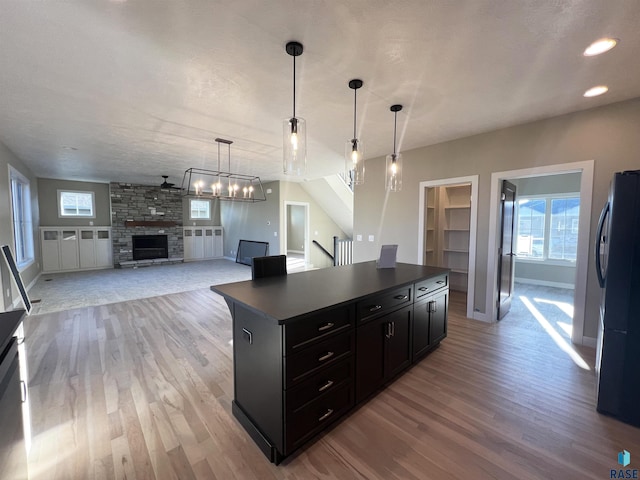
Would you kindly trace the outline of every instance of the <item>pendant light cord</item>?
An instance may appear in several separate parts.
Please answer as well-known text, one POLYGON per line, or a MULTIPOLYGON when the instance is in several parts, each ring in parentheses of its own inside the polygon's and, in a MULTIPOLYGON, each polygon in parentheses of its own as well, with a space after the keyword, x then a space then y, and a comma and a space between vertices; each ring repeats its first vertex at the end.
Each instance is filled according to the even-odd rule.
POLYGON ((356 97, 357 93, 357 89, 354 88, 354 129, 353 140, 356 140, 356 128, 357 106, 356 97))
POLYGON ((295 118, 296 97, 296 57, 297 56, 293 55, 293 118, 295 118))
POLYGON ((393 160, 395 163, 396 151, 396 140, 397 132, 396 134, 397 122, 397 112, 394 112, 394 151, 393 160))

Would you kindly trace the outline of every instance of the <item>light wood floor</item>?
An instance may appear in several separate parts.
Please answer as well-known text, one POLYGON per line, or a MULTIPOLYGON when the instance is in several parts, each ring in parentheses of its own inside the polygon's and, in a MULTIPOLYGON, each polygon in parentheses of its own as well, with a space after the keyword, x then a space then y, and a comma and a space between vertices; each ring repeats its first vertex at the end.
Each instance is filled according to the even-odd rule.
MULTIPOLYGON (((222 299, 206 289, 184 293, 29 317, 26 323, 34 438, 30 459, 30 478, 35 479, 337 479, 608 479, 610 469, 616 468, 616 455, 621 449, 640 454, 640 430, 597 414, 594 405, 594 372, 581 369, 543 332, 515 319, 491 325, 463 318, 461 301, 453 296, 448 337, 437 350, 327 434, 278 467, 270 464, 231 415, 232 377, 231 318, 222 299)), ((582 351, 585 360, 593 367, 593 350, 582 351)))

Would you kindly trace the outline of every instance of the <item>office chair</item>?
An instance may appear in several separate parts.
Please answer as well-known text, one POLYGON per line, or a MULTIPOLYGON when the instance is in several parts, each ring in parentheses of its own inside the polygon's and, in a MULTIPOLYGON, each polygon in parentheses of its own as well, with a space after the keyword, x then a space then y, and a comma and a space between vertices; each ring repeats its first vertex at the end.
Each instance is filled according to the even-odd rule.
POLYGON ((274 255, 274 256, 252 257, 252 280, 272 276, 285 275, 287 274, 286 255, 274 255))

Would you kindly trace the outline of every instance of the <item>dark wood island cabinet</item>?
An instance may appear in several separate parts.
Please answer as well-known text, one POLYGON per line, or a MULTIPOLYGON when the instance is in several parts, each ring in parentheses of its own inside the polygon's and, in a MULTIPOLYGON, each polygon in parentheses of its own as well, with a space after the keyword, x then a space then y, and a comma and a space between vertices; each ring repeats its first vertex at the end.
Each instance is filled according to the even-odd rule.
POLYGON ((402 264, 390 269, 377 269, 374 261, 355 264, 214 286, 210 289, 225 298, 233 317, 234 387, 233 413, 268 458, 276 464, 369 397, 432 349, 446 336, 448 297, 448 269, 402 264))

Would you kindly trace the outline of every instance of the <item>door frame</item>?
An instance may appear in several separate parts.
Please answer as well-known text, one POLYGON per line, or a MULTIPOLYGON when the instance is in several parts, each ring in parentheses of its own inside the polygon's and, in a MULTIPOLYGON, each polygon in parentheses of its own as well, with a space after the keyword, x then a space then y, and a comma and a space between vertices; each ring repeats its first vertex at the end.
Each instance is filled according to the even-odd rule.
POLYGON ((425 192, 427 187, 444 186, 471 183, 471 209, 470 213, 468 267, 467 295, 466 316, 474 319, 475 281, 476 249, 477 235, 478 188, 479 175, 472 175, 470 176, 449 178, 420 182, 419 187, 419 218, 417 264, 424 265, 425 237, 424 233, 425 211, 425 192))
POLYGON ((286 256, 287 252, 288 239, 287 236, 289 220, 288 213, 288 206, 300 206, 304 207, 304 256, 305 266, 310 264, 309 250, 310 242, 310 230, 309 207, 309 203, 305 202, 291 201, 284 201, 283 206, 284 209, 283 216, 285 220, 284 225, 284 230, 282 236, 283 244, 281 250, 286 256))
POLYGON ((591 235, 591 221, 594 160, 583 161, 492 173, 491 178, 489 218, 489 233, 487 259, 487 288, 485 321, 495 322, 497 317, 497 271, 498 261, 497 250, 499 246, 499 226, 498 221, 500 204, 501 180, 553 175, 569 173, 581 173, 579 229, 577 249, 575 290, 574 291, 574 312, 571 339, 573 343, 585 345, 592 345, 594 340, 584 336, 584 322, 586 298, 587 276, 589 264, 589 247, 591 235))

